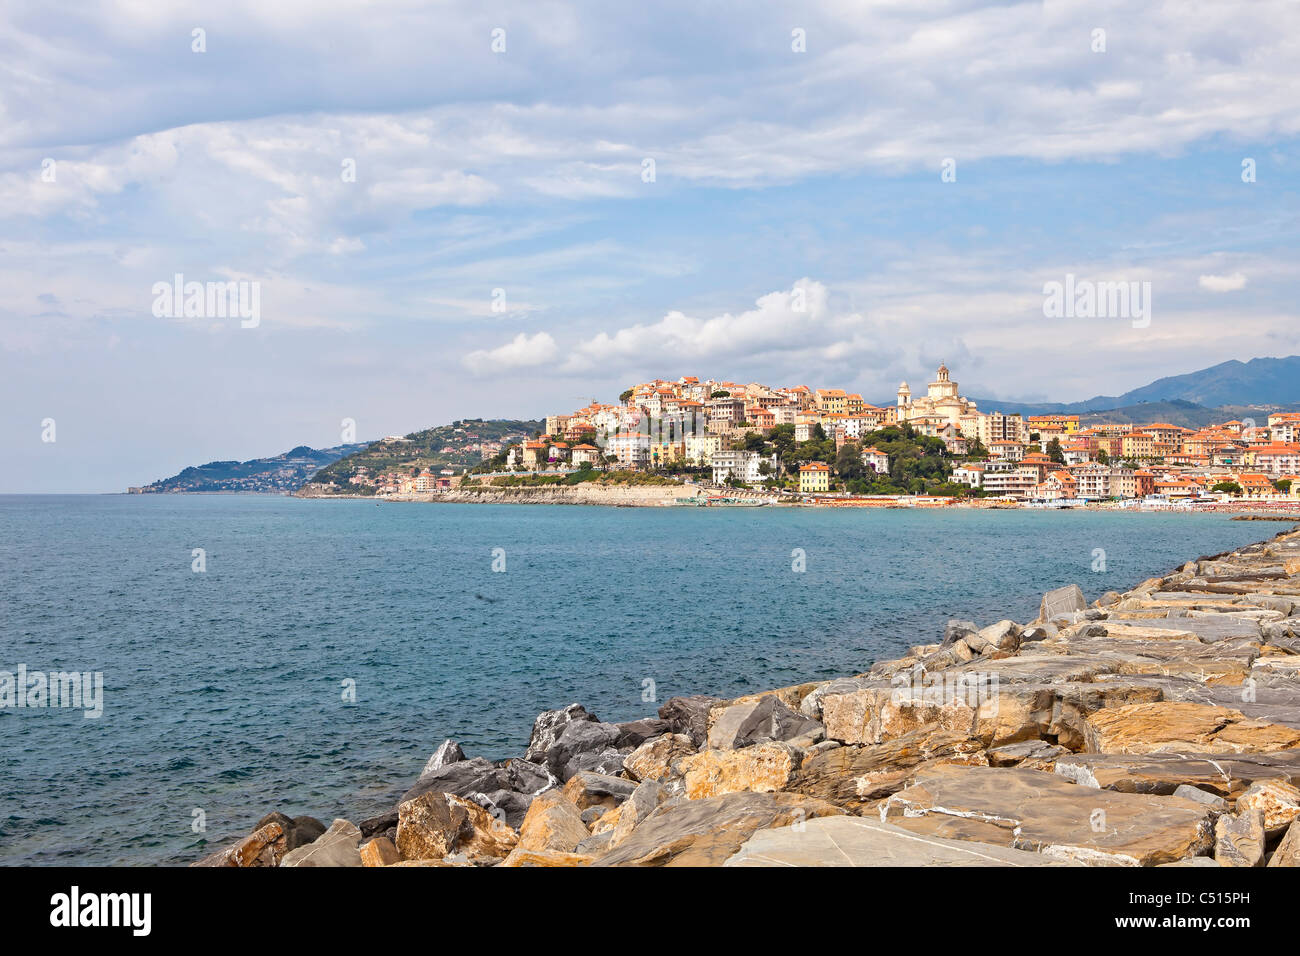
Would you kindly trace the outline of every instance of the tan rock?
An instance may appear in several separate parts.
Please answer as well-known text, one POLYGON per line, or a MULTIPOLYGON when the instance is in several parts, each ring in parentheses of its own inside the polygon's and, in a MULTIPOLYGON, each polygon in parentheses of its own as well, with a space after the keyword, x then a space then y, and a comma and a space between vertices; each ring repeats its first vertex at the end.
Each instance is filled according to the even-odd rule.
POLYGON ((283 827, 277 822, 271 822, 260 827, 230 847, 212 854, 197 862, 195 866, 240 867, 277 867, 287 851, 283 827))
POLYGON ((1262 813, 1254 809, 1238 814, 1220 816, 1216 823, 1214 857, 1219 864, 1226 867, 1263 867, 1266 838, 1262 813))
MULTIPOLYGON (((881 819, 893 823, 897 817, 944 816, 994 825, 1004 831, 1003 843, 1014 848, 1041 852, 1049 858, 1093 865, 1154 865, 1208 852, 1213 840, 1210 809, 1190 800, 1097 790, 1072 784, 1053 774, 1035 770, 945 766, 919 771, 913 785, 889 797, 881 807, 881 819)), ((978 834, 982 843, 991 840, 986 828, 978 834)), ((961 838, 961 831, 946 836, 961 838)))
POLYGON ((768 793, 743 792, 662 805, 635 829, 625 842, 594 860, 594 866, 714 866, 724 864, 756 830, 790 825, 823 816, 845 814, 843 810, 828 803, 798 794, 778 792, 768 793))
POLYGON ((960 699, 937 690, 932 693, 924 689, 917 690, 909 687, 862 688, 848 693, 829 693, 822 698, 822 713, 827 737, 844 743, 877 744, 923 729, 940 730, 969 735, 975 719, 975 707, 964 697, 960 699))
POLYGON ((1265 830, 1270 835, 1276 835, 1287 829, 1293 821, 1300 817, 1300 787, 1274 780, 1254 783, 1237 799, 1235 807, 1238 813, 1249 811, 1259 811, 1263 816, 1265 830))
POLYGON ((683 758, 681 762, 684 778, 686 796, 691 800, 745 791, 754 792, 767 792, 785 789, 798 769, 803 757, 802 750, 780 742, 766 742, 735 750, 708 750, 683 758))
POLYGON ((509 868, 518 867, 577 867, 589 865, 594 857, 588 855, 550 850, 530 850, 520 846, 515 849, 501 862, 500 866, 509 868))
POLYGON ((827 801, 859 814, 872 802, 904 788, 919 768, 943 763, 974 764, 986 763, 982 741, 978 738, 948 731, 923 729, 881 744, 845 746, 807 757, 788 789, 827 801))
POLYGON ((680 759, 695 753, 696 749, 690 737, 683 734, 666 734, 647 741, 637 748, 624 759, 624 771, 638 781, 649 780, 663 780, 678 776, 675 765, 680 759))
POLYGON ((458 852, 489 857, 505 858, 518 842, 518 835, 510 826, 470 800, 446 792, 432 791, 400 804, 396 845, 404 860, 438 859, 458 852))
POLYGON ((725 862, 724 866, 875 867, 971 866, 978 867, 1059 865, 1046 860, 1039 854, 1012 849, 1005 846, 929 836, 922 838, 915 833, 892 824, 851 816, 818 818, 799 826, 760 830, 750 837, 737 853, 725 862))
POLYGON ((1066 779, 1090 787, 1140 793, 1171 794, 1181 785, 1194 786, 1228 799, 1235 799, 1256 781, 1267 780, 1294 782, 1300 779, 1300 749, 1266 754, 1216 755, 1200 753, 1100 754, 1093 753, 1075 754, 1059 757, 1053 770, 1066 779))
POLYGON ((1268 861, 1267 867, 1300 867, 1300 821, 1293 821, 1282 840, 1268 861))
POLYGON ((361 845, 359 850, 363 865, 367 867, 374 867, 387 866, 399 862, 401 858, 396 846, 388 837, 381 836, 373 839, 361 845))
POLYGON ((1166 751, 1224 753, 1260 753, 1300 747, 1300 731, 1285 726, 1247 718, 1242 713, 1224 707, 1186 702, 1163 701, 1104 709, 1088 716, 1085 729, 1086 751, 1098 753, 1124 753, 1139 754, 1166 751))
POLYGON ((579 808, 559 790, 553 789, 537 796, 533 799, 520 827, 517 848, 530 851, 549 851, 572 852, 580 842, 590 835, 587 826, 583 822, 579 808))

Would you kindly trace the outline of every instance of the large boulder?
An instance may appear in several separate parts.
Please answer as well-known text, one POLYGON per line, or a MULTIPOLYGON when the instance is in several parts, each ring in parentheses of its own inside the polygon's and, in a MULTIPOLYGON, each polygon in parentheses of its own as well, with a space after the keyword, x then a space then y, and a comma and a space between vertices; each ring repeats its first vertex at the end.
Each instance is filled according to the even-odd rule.
POLYGON ((734 704, 722 710, 713 721, 707 736, 709 748, 717 750, 735 750, 766 741, 790 741, 802 738, 811 743, 821 739, 824 734, 820 723, 787 706, 775 695, 765 695, 753 701, 734 704))
POLYGON ((1239 711, 1223 707, 1185 702, 1164 702, 1133 704, 1099 711, 1087 717, 1085 733, 1086 750, 1090 752, 1139 754, 1171 751, 1227 754, 1258 753, 1290 749, 1300 746, 1300 730, 1247 717, 1239 711))
POLYGON ((1077 619, 1088 609, 1086 599, 1081 588, 1076 583, 1045 592, 1041 601, 1038 618, 1038 622, 1052 622, 1062 619, 1073 621, 1077 619))
POLYGON ((1085 786, 1134 793, 1171 794, 1181 785, 1194 786, 1228 799, 1234 799, 1259 780, 1300 781, 1300 748, 1276 753, 1230 755, 1178 752, 1164 752, 1145 754, 1107 754, 1085 753, 1062 756, 1056 762, 1054 772, 1068 780, 1085 786))
POLYGON ((635 829, 622 844, 598 857, 593 866, 635 865, 640 866, 710 866, 723 864, 756 830, 790 825, 823 816, 842 815, 846 812, 826 802, 798 794, 778 792, 766 793, 745 792, 716 797, 663 804, 635 829))
POLYGON ((524 760, 535 763, 545 763, 547 753, 570 723, 579 722, 595 721, 596 717, 588 712, 580 705, 575 703, 560 709, 542 712, 535 719, 528 746, 524 755, 524 760))
POLYGON ((432 791, 444 792, 462 795, 472 792, 486 792, 509 789, 509 780, 502 769, 482 756, 449 763, 421 775, 414 785, 403 794, 399 802, 405 802, 432 791))
POLYGON ((697 799, 744 791, 762 792, 786 789, 799 769, 803 756, 802 750, 779 741, 766 741, 736 750, 708 750, 683 758, 681 765, 684 775, 685 796, 689 799, 697 799))
POLYGON ((696 748, 691 738, 685 734, 671 733, 648 740, 633 751, 623 760, 624 772, 635 780, 663 780, 680 776, 679 766, 681 759, 695 753, 696 748))
POLYGON ((515 830, 472 801, 443 791, 430 791, 398 805, 399 818, 396 845, 404 860, 439 859, 457 853, 486 858, 505 858, 517 844, 518 836, 515 830))
POLYGON ((421 774, 423 776, 449 764, 465 760, 466 756, 459 744, 447 738, 428 760, 421 774))
POLYGON ((1254 782, 1236 801, 1235 808, 1237 812, 1257 811, 1262 814, 1265 829, 1269 836, 1277 836, 1287 829, 1300 815, 1300 788, 1277 780, 1254 782))
POLYGON ((896 867, 940 866, 976 867, 1018 867, 1062 864, 1046 860, 1039 854, 997 845, 921 836, 897 826, 859 817, 823 817, 795 826, 761 830, 749 838, 723 866, 773 866, 896 867))
POLYGON ((1257 810, 1251 810, 1233 815, 1223 815, 1218 818, 1215 828, 1214 858, 1222 867, 1259 867, 1264 865, 1266 837, 1263 814, 1257 810))
POLYGON ((400 854, 392 840, 385 836, 380 836, 363 843, 359 847, 359 854, 363 866, 370 867, 382 867, 396 863, 401 859, 400 854))
POLYGON ((359 828, 346 819, 336 819, 322 835, 310 844, 296 848, 285 855, 280 865, 284 867, 359 867, 363 865, 359 850, 361 835, 359 828))
POLYGON ((1053 774, 1029 769, 941 766, 919 772, 911 786, 888 797, 881 811, 882 819, 931 816, 956 818, 962 825, 981 824, 980 842, 995 842, 989 835, 1000 830, 1003 845, 1039 852, 1050 858, 1096 865, 1153 865, 1205 854, 1214 843, 1210 808, 1189 800, 1096 790, 1071 784, 1053 774))
POLYGON ((942 763, 979 764, 985 761, 982 741, 978 738, 942 730, 923 729, 878 745, 845 746, 818 753, 807 758, 788 788, 834 804, 856 813, 863 812, 876 801, 904 788, 920 767, 942 763))
POLYGON ((580 809, 559 790, 553 790, 534 798, 520 828, 517 848, 521 850, 571 852, 590 835, 587 826, 583 823, 580 809))
POLYGON ((553 744, 547 749, 545 762, 548 769, 562 781, 567 781, 576 773, 582 771, 592 771, 614 775, 621 771, 623 758, 630 750, 620 751, 616 748, 621 732, 617 725, 592 721, 573 721, 568 723, 553 744))
POLYGON ((619 735, 615 742, 615 748, 637 748, 647 741, 674 732, 674 726, 670 721, 659 718, 644 718, 639 720, 615 724, 619 729, 619 735))
POLYGON ((696 748, 704 746, 708 732, 708 716, 712 707, 722 702, 722 699, 704 695, 669 698, 659 709, 659 717, 668 723, 670 732, 685 735, 691 738, 696 748))

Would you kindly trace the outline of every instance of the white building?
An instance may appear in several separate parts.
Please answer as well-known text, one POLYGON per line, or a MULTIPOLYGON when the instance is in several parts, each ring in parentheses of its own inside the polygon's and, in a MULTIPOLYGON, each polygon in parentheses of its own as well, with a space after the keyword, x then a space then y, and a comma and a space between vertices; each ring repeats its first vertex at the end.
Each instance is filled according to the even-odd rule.
POLYGON ((756 452, 740 450, 723 450, 713 454, 711 464, 713 471, 713 479, 715 483, 722 484, 733 478, 747 484, 760 482, 765 476, 760 473, 760 463, 767 462, 771 469, 771 473, 775 474, 777 467, 776 457, 765 458, 756 452))

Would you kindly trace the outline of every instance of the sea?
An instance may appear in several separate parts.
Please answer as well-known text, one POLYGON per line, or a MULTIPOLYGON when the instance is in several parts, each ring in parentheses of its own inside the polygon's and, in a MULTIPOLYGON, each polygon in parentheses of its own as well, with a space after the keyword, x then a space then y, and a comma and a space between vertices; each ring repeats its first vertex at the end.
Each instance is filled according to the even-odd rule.
POLYGON ((402 503, 261 496, 106 495, 102 496, 0 496, 0 701, 6 672, 101 674, 97 706, 0 707, 0 864, 184 865, 242 835, 271 810, 356 821, 390 808, 444 738, 456 739, 471 757, 521 755, 538 712, 577 702, 608 722, 651 716, 669 696, 703 693, 724 697, 852 673, 940 637, 947 619, 1030 621, 1046 589, 1077 582, 1090 600, 1185 563, 1270 536, 1282 527, 1210 514, 951 509, 635 508, 535 505, 402 503))

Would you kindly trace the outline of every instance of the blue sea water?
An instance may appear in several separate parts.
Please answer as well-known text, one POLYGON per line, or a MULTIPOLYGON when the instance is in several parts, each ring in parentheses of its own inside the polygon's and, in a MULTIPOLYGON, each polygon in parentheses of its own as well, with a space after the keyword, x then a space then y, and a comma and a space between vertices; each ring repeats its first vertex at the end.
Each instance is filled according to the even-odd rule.
POLYGON ((578 701, 607 721, 652 715, 658 703, 642 701, 650 680, 657 701, 692 692, 726 696, 859 671, 914 644, 937 640, 948 618, 1029 620, 1044 590, 1075 581, 1093 598, 1194 559, 1267 537, 1279 528, 1215 515, 950 510, 660 509, 383 503, 247 496, 0 496, 0 671, 103 671, 104 714, 95 720, 73 710, 0 710, 0 864, 185 863, 242 833, 271 809, 356 820, 389 808, 444 737, 457 738, 471 756, 521 754, 537 712, 578 701), (792 571, 794 549, 803 549, 806 572, 792 571), (1097 548, 1105 550, 1105 573, 1092 571, 1097 548), (192 570, 197 548, 206 553, 206 572, 192 570), (344 700, 345 681, 355 681, 355 703, 344 700))

